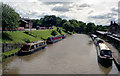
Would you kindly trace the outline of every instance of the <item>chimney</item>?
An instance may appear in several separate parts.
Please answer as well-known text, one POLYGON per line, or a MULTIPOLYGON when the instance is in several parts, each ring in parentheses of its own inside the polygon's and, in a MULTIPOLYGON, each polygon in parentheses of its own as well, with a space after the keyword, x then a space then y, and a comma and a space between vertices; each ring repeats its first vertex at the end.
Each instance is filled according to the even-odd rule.
POLYGON ((110 25, 114 25, 113 24, 112 20, 110 25))
POLYGON ((117 24, 115 22, 114 20, 114 24, 117 24))

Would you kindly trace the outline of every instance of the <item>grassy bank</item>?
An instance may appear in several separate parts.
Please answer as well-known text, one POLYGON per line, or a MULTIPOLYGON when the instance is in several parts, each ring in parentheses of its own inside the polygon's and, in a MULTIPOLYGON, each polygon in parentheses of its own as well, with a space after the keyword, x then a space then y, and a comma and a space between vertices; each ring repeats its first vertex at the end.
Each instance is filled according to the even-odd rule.
POLYGON ((21 49, 19 48, 6 52, 2 53, 1 61, 4 62, 5 60, 5 58, 15 55, 15 53, 19 51, 21 49))
MULTIPOLYGON (((8 31, 4 31, 3 33, 3 37, 2 42, 5 43, 26 43, 26 40, 30 40, 28 41, 33 42, 44 39, 48 39, 47 38, 52 36, 51 33, 53 30, 57 32, 57 35, 61 35, 60 34, 57 30, 55 26, 54 29, 48 30, 41 30, 27 31, 14 31, 12 32, 8 31), (25 33, 26 32, 28 33, 25 33)), ((64 29, 61 29, 61 33, 63 34, 67 34, 62 30, 64 29)))
MULTIPOLYGON (((56 31, 57 35, 55 36, 60 35, 60 33, 58 32, 56 27, 52 27, 54 28, 50 30, 46 29, 48 30, 41 30, 27 31, 12 31, 14 32, 8 31, 4 31, 2 37, 3 37, 2 42, 3 43, 28 43, 25 41, 29 40, 27 41, 33 42, 41 40, 46 39, 49 37, 52 37, 51 33, 52 31, 56 31)), ((19 49, 15 49, 7 52, 2 53, 3 57, 2 57, 4 61, 5 57, 7 57, 13 54, 19 50, 21 48, 17 48, 19 49)), ((68 34, 64 32, 62 28, 59 28, 60 31, 61 29, 61 34, 62 34, 68 34)))
POLYGON ((2 53, 3 56, 8 56, 19 51, 21 49, 19 48, 6 52, 2 53))

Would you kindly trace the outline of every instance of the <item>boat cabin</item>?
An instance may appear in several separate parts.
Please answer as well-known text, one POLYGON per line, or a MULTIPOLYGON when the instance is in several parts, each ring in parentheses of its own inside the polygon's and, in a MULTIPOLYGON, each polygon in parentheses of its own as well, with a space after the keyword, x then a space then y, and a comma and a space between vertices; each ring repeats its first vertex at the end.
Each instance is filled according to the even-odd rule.
POLYGON ((110 58, 111 60, 112 54, 112 53, 110 49, 103 43, 99 43, 99 50, 101 58, 110 58))
POLYGON ((39 42, 29 43, 24 45, 21 49, 22 52, 27 52, 34 51, 34 50, 42 47, 47 44, 44 42, 46 41, 37 41, 39 42))

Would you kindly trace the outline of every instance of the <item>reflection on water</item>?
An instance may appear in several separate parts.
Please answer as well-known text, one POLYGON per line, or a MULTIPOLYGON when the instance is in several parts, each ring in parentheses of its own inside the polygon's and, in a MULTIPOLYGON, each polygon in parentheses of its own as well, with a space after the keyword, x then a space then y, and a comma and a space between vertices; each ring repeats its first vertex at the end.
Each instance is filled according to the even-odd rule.
POLYGON ((16 56, 8 58, 6 60, 3 64, 3 72, 6 74, 107 74, 117 74, 118 72, 116 66, 114 64, 110 67, 109 68, 105 68, 99 64, 98 64, 97 60, 97 56, 96 49, 92 41, 87 35, 81 34, 77 34, 70 36, 63 40, 54 44, 49 45, 44 49, 34 53, 27 56, 16 56))
POLYGON ((103 70, 104 74, 109 74, 110 70, 111 72, 112 67, 113 66, 111 66, 107 68, 103 67, 102 65, 98 63, 99 66, 102 72, 103 70))

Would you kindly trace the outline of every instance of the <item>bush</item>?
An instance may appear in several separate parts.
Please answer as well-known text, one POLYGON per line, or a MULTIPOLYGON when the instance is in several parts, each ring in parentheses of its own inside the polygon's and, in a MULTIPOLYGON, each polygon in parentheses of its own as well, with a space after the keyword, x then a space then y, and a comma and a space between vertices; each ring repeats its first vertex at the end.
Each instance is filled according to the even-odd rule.
POLYGON ((52 31, 51 34, 51 35, 56 36, 57 34, 57 32, 56 31, 52 31))
POLYGON ((25 38, 24 40, 26 43, 30 43, 30 40, 25 38))

